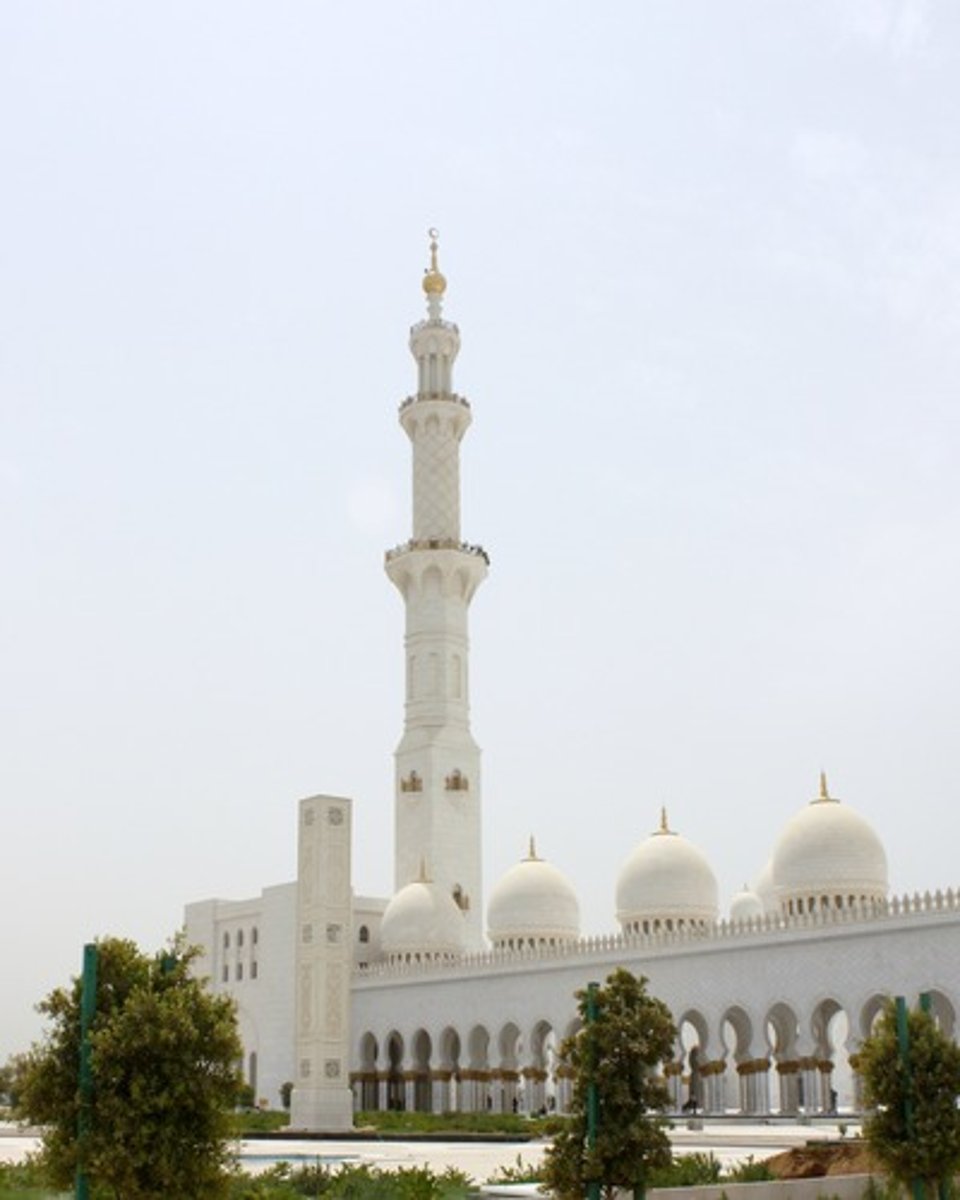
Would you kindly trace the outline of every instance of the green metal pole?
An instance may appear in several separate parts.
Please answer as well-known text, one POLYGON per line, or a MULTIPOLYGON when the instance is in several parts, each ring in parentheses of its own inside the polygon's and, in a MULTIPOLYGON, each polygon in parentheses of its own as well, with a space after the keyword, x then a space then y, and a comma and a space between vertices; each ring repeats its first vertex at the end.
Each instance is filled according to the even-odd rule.
MULTIPOLYGON (((590 1050, 590 1060, 588 1064, 587 1116, 587 1148, 591 1151, 595 1148, 599 1123, 599 1098, 595 1072, 595 1064, 592 1045, 588 1039, 588 1046, 590 1050)), ((588 1030, 596 1022, 598 1013, 598 999, 599 983, 589 982, 587 988, 587 998, 586 1015, 588 1030)), ((599 1180, 590 1180, 587 1185, 587 1200, 600 1200, 601 1184, 599 1180)))
POLYGON ((89 1033, 96 1011, 96 999, 98 952, 95 944, 88 944, 84 947, 81 989, 79 1087, 78 1137, 78 1161, 75 1190, 75 1200, 90 1200, 90 1184, 86 1169, 86 1144, 90 1129, 90 1111, 93 1089, 89 1033))

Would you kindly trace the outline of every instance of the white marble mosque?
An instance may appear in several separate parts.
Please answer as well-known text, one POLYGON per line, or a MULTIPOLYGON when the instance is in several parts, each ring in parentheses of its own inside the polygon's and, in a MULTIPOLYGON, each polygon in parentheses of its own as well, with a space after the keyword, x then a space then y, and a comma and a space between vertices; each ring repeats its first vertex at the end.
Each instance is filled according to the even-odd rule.
POLYGON ((469 723, 468 610, 489 566, 485 551, 460 537, 459 445, 471 422, 471 406, 452 386, 460 331, 441 315, 446 288, 431 230, 431 260, 423 280, 428 316, 410 331, 418 388, 399 408, 413 453, 413 531, 410 540, 386 553, 386 573, 405 601, 406 688, 403 733, 395 754, 395 878, 391 897, 356 897, 350 886, 351 801, 321 794, 300 803, 298 878, 241 901, 205 900, 186 906, 187 938, 203 948, 202 969, 215 989, 235 997, 245 1051, 244 1071, 259 1097, 276 1107, 283 1082, 294 1082, 293 1126, 306 1129, 344 1129, 357 1109, 564 1111, 570 1091, 558 1044, 576 1027, 575 990, 621 965, 644 975, 675 1016, 679 1033, 674 1060, 664 1066, 678 1110, 693 1099, 704 1112, 815 1113, 858 1108, 857 1049, 888 995, 930 992, 934 1014, 952 1036, 960 997, 960 892, 948 889, 901 897, 889 895, 886 851, 864 817, 832 795, 822 774, 818 794, 788 820, 753 888, 743 890, 721 915, 716 878, 705 855, 661 817, 660 826, 632 851, 621 871, 611 900, 617 929, 600 937, 582 937, 575 885, 530 844, 529 853, 498 881, 484 909, 481 885, 481 760, 469 723))

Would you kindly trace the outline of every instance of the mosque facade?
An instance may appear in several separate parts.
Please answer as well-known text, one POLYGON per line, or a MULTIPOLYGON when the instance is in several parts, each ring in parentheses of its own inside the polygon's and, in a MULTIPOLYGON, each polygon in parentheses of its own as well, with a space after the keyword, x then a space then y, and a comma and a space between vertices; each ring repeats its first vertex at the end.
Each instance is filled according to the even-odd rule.
POLYGON ((738 894, 722 917, 715 875, 702 852, 661 818, 659 827, 633 850, 615 883, 616 931, 599 937, 581 937, 577 895, 571 882, 530 844, 528 854, 497 882, 484 909, 482 890, 480 753, 470 728, 468 613, 490 563, 482 547, 461 540, 459 450, 471 421, 471 404, 452 387, 460 331, 442 315, 446 287, 432 236, 430 265, 423 279, 428 315, 410 330, 418 390, 400 405, 400 422, 412 445, 413 527, 411 539, 386 553, 385 568, 405 607, 405 704, 403 732, 395 754, 395 878, 391 897, 357 897, 350 888, 350 800, 313 796, 300 804, 298 878, 243 901, 203 900, 186 906, 186 936, 203 951, 198 968, 237 1004, 246 1078, 262 1101, 276 1107, 283 1084, 294 1084, 293 1125, 307 1129, 342 1129, 358 1109, 563 1112, 571 1086, 558 1046, 577 1027, 575 992, 621 965, 648 978, 651 991, 669 1006, 679 1029, 675 1057, 664 1066, 675 1105, 708 1112, 815 1113, 860 1107, 857 1051, 888 996, 929 993, 936 1020, 953 1037, 960 998, 960 892, 950 889, 900 897, 889 894, 886 851, 864 817, 832 795, 822 774, 817 796, 788 821, 754 887, 738 894))

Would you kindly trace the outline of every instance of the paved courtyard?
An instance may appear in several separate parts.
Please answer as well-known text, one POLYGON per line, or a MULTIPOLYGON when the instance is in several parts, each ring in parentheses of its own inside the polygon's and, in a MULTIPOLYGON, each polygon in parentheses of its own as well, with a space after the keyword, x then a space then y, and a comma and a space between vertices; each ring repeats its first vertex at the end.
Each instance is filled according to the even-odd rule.
MULTIPOLYGON (((538 1164, 546 1147, 546 1142, 447 1142, 314 1139, 292 1140, 250 1140, 241 1142, 241 1161, 252 1172, 261 1171, 277 1161, 286 1160, 298 1163, 362 1163, 384 1169, 425 1164, 439 1171, 451 1166, 463 1171, 478 1183, 488 1180, 501 1167, 514 1165, 519 1155, 525 1163, 538 1164)), ((749 1124, 719 1122, 705 1122, 703 1130, 692 1130, 680 1124, 670 1133, 676 1153, 711 1152, 727 1167, 752 1156, 758 1160, 814 1139, 839 1137, 837 1125, 749 1124)), ((38 1140, 9 1125, 0 1125, 0 1161, 18 1161, 38 1148, 38 1140)), ((856 1126, 849 1127, 848 1136, 858 1130, 856 1126)))

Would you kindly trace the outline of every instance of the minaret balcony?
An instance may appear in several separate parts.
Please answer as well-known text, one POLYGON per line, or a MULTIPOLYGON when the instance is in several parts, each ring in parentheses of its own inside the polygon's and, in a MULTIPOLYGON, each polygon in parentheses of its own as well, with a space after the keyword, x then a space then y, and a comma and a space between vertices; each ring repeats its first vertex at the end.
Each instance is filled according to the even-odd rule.
POLYGON ((442 401, 457 404, 469 410, 471 406, 466 397, 453 393, 431 392, 423 392, 406 397, 400 406, 399 411, 403 411, 415 403, 425 401, 442 401))
POLYGON ((461 541, 451 538, 428 538, 426 539, 412 539, 385 552, 385 561, 389 563, 409 553, 417 551, 442 550, 454 550, 480 558, 489 567, 489 556, 482 546, 461 541))

